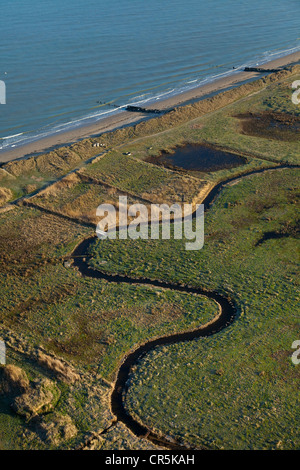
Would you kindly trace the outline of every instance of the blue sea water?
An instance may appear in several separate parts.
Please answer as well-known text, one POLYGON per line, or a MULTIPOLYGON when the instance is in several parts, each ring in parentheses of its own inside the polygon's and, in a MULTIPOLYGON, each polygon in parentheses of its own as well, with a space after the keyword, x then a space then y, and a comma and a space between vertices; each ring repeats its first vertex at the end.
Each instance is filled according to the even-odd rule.
POLYGON ((233 67, 240 71, 244 66, 259 64, 300 49, 300 34, 299 30, 300 0, 76 0, 0 0, 0 79, 6 83, 6 105, 0 105, 0 151, 58 132, 98 120, 116 111, 115 105, 124 106, 129 103, 145 103, 174 94, 226 74, 233 73, 233 67), (98 102, 112 103, 104 106, 98 102))

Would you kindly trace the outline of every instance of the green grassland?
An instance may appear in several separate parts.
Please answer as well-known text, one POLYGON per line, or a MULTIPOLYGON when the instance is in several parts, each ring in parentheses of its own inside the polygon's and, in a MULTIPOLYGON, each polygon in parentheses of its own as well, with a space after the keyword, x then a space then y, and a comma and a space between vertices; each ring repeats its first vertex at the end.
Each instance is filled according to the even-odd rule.
MULTIPOLYGON (((34 350, 41 345, 46 352, 53 353, 69 361, 82 373, 82 381, 71 389, 58 379, 58 385, 67 396, 66 405, 61 399, 55 412, 72 414, 79 432, 75 444, 81 440, 88 431, 100 429, 108 425, 111 415, 105 411, 102 396, 106 397, 107 391, 101 384, 101 377, 112 380, 118 364, 127 352, 137 344, 146 342, 148 338, 196 327, 211 320, 217 313, 217 305, 204 297, 148 286, 111 283, 99 280, 85 279, 74 269, 65 264, 65 257, 81 239, 92 233, 87 228, 53 215, 45 214, 37 209, 27 208, 17 208, 0 216, 0 231, 2 262, 3 267, 0 277, 1 301, 1 336, 11 343, 11 333, 26 342, 26 347, 34 350), (97 387, 94 395, 87 387, 97 387), (75 414, 71 404, 77 405, 75 414), (90 400, 96 401, 90 409, 90 400)), ((1 440, 4 447, 13 445, 46 449, 47 445, 34 430, 32 425, 28 425, 18 416, 13 414, 8 403, 4 401, 0 429, 1 440), (28 439, 22 443, 21 437, 24 427, 28 439)), ((16 352, 13 346, 8 348, 8 362, 22 366, 32 375, 44 376, 48 373, 41 367, 34 373, 37 366, 36 361, 16 352)), ((51 371, 50 376, 56 376, 51 371)))
POLYGON ((238 318, 231 326, 212 337, 155 349, 142 360, 131 377, 125 405, 132 415, 157 431, 191 445, 225 449, 274 448, 299 448, 297 395, 298 367, 291 362, 292 343, 299 338, 298 306, 295 292, 298 264, 297 204, 299 195, 299 169, 269 171, 226 185, 205 217, 205 247, 199 251, 185 251, 184 240, 96 240, 86 257, 92 267, 103 272, 126 275, 137 280, 133 283, 113 282, 85 277, 68 261, 73 250, 84 239, 94 234, 95 210, 101 202, 116 204, 119 194, 127 194, 129 204, 141 200, 152 202, 200 202, 209 189, 216 183, 254 170, 299 163, 299 141, 295 131, 280 129, 275 137, 246 133, 239 115, 277 113, 299 118, 299 108, 291 103, 291 83, 300 77, 298 67, 225 92, 198 103, 175 109, 166 115, 41 155, 3 165, 0 171, 0 285, 0 338, 7 342, 7 363, 21 367, 32 382, 37 378, 51 378, 60 390, 60 399, 51 412, 25 419, 12 410, 9 397, 1 395, 2 367, 0 371, 0 448, 75 448, 82 446, 91 433, 97 435, 94 449, 126 449, 153 448, 152 444, 135 436, 120 423, 107 430, 114 418, 110 410, 109 395, 119 365, 126 354, 138 345, 160 336, 196 328, 212 320, 218 313, 217 305, 206 297, 142 284, 138 280, 144 278, 194 286, 229 294, 238 303, 238 318), (208 143, 244 156, 247 162, 239 167, 211 172, 174 171, 145 162, 147 158, 186 143, 208 143), (60 360, 81 377, 73 383, 63 380, 56 369, 36 360, 38 350, 60 360), (78 432, 73 438, 50 439, 57 415, 71 417, 78 432), (16 204, 6 204, 30 194, 27 205, 21 200, 16 204), (262 239, 266 233, 275 233, 278 238, 262 239), (106 147, 101 150, 92 146, 96 140, 106 147))
MULTIPOLYGON (((299 368, 291 362, 292 344, 299 336, 299 299, 297 295, 296 276, 298 269, 298 240, 291 235, 284 238, 265 241, 260 245, 255 245, 266 229, 280 230, 285 226, 293 224, 297 221, 295 172, 284 171, 265 176, 257 176, 226 189, 208 216, 206 222, 207 240, 201 252, 196 252, 187 260, 182 251, 178 260, 179 250, 166 244, 163 250, 156 246, 140 265, 148 267, 151 259, 152 271, 146 275, 157 277, 159 263, 159 275, 174 280, 187 282, 231 293, 238 300, 240 311, 238 318, 232 326, 214 337, 157 349, 141 361, 132 377, 126 402, 129 411, 147 425, 187 443, 213 448, 238 449, 298 449, 300 444, 300 436, 297 423, 299 419, 299 368), (167 271, 166 266, 174 256, 179 267, 176 273, 167 271), (270 189, 276 187, 271 196, 270 189), (159 255, 164 251, 164 259, 159 255)), ((128 271, 136 272, 136 266, 129 267, 127 254, 123 260, 128 271)), ((105 258, 103 248, 100 255, 105 258)))
POLYGON ((1 274, 1 317, 3 326, 13 327, 14 331, 26 336, 27 340, 36 345, 40 342, 46 347, 80 363, 101 371, 104 378, 110 378, 118 362, 136 343, 145 341, 150 337, 159 335, 162 331, 166 333, 194 327, 213 318, 217 310, 216 305, 204 297, 149 286, 109 283, 105 281, 82 278, 76 270, 65 266, 64 256, 88 230, 78 228, 77 239, 71 223, 40 214, 36 209, 15 214, 13 227, 10 231, 11 238, 15 229, 16 249, 10 259, 6 256, 5 261, 9 265, 1 274), (19 228, 29 216, 40 235, 39 241, 31 230, 27 242, 21 239, 27 235, 19 228), (56 229, 51 239, 51 251, 45 248, 50 241, 45 232, 41 238, 41 228, 46 219, 56 229), (33 253, 32 240, 36 241, 36 248, 31 258, 29 252, 33 253), (199 309, 203 315, 199 319, 199 309))

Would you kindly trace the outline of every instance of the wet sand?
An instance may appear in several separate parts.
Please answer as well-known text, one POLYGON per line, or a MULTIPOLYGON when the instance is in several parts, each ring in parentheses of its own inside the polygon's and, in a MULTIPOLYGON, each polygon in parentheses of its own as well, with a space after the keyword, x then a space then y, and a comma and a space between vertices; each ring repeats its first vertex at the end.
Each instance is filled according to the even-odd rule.
MULTIPOLYGON (((117 114, 113 115, 108 118, 104 118, 92 124, 44 138, 23 146, 17 147, 7 151, 0 151, 0 161, 2 163, 21 158, 34 154, 48 151, 56 147, 70 144, 82 139, 98 135, 122 127, 134 124, 142 120, 149 119, 149 115, 134 112, 122 111, 117 114)), ((211 82, 193 89, 178 94, 164 100, 156 101, 151 105, 147 105, 147 108, 165 110, 179 106, 194 100, 198 100, 209 95, 232 87, 254 78, 258 78, 263 74, 252 72, 238 72, 231 75, 217 79, 211 82)), ((300 51, 259 65, 259 68, 270 69, 283 67, 300 61, 300 51)))

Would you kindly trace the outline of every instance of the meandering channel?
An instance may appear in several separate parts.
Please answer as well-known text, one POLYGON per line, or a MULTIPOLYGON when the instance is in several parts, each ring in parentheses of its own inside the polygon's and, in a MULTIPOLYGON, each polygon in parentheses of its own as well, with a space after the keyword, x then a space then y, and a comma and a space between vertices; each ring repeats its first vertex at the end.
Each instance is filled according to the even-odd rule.
MULTIPOLYGON (((122 421, 136 436, 146 438, 153 443, 164 448, 175 449, 193 449, 187 445, 156 433, 139 422, 126 411, 124 404, 124 399, 128 386, 128 381, 132 368, 140 359, 157 346, 168 345, 184 341, 190 341, 202 337, 206 337, 217 333, 232 324, 237 317, 238 306, 234 299, 228 294, 222 294, 218 292, 206 290, 199 287, 189 286, 158 280, 110 274, 90 267, 88 263, 88 256, 89 248, 97 239, 95 235, 84 240, 76 247, 71 256, 74 266, 78 268, 82 275, 93 278, 102 279, 117 283, 141 284, 205 296, 215 301, 219 308, 219 313, 211 322, 196 329, 162 336, 148 341, 128 353, 119 367, 111 396, 111 410, 116 417, 116 421, 122 421)), ((279 165, 275 167, 253 170, 240 176, 236 176, 219 183, 212 189, 203 202, 206 212, 224 186, 248 176, 268 171, 291 168, 299 168, 299 165, 279 165)))

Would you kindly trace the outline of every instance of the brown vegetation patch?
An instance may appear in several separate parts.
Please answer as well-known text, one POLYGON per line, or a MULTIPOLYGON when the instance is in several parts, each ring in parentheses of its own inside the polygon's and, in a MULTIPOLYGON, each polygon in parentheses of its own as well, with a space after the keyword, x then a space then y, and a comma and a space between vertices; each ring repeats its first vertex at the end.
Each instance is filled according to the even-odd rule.
POLYGON ((1 371, 0 392, 2 394, 10 396, 16 396, 26 392, 29 386, 29 381, 27 376, 25 372, 21 368, 11 364, 4 366, 1 371))
POLYGON ((66 337, 60 337, 52 339, 50 343, 51 349, 57 353, 78 361, 83 361, 86 363, 90 363, 103 355, 104 345, 110 342, 105 331, 105 325, 103 325, 103 321, 102 314, 98 314, 93 311, 92 321, 89 315, 86 317, 75 310, 72 319, 72 329, 66 337))
POLYGON ((0 190, 0 206, 4 205, 7 202, 11 199, 12 199, 13 195, 11 190, 9 188, 1 187, 0 190))
POLYGON ((78 374, 73 370, 73 368, 61 360, 55 357, 46 354, 41 351, 39 351, 37 355, 37 360, 39 364, 55 373, 58 378, 68 383, 73 383, 80 378, 78 374))
POLYGON ((30 194, 37 190, 38 189, 38 185, 36 184, 30 184, 26 185, 24 189, 25 189, 26 194, 30 194))
POLYGON ((17 177, 35 173, 46 175, 56 176, 58 177, 66 172, 80 162, 81 158, 76 153, 69 150, 66 151, 62 148, 56 151, 52 151, 48 153, 30 157, 26 159, 23 159, 9 162, 3 166, 8 172, 17 177))
POLYGON ((189 177, 189 174, 183 175, 185 174, 180 175, 174 174, 167 180, 165 184, 160 187, 149 190, 142 193, 142 197, 149 200, 154 204, 169 203, 182 203, 180 202, 190 203, 199 202, 198 197, 200 192, 207 186, 207 182, 203 180, 198 179, 189 177))
POLYGON ((254 113, 251 112, 242 114, 234 116, 241 121, 241 133, 248 135, 276 140, 291 141, 296 141, 300 140, 300 116, 297 116, 289 114, 276 112, 270 112, 254 113))
POLYGON ((204 123, 199 123, 197 124, 193 124, 191 125, 191 129, 202 129, 204 127, 204 123))
POLYGON ((10 180, 14 180, 15 178, 16 177, 12 175, 4 169, 2 168, 0 168, 0 181, 8 179, 10 180))
POLYGON ((0 255, 1 269, 11 271, 11 269, 27 265, 28 266, 37 261, 41 264, 47 264, 46 252, 48 246, 62 246, 70 241, 70 234, 75 225, 74 223, 49 214, 39 212, 29 209, 23 210, 17 209, 11 217, 10 214, 3 214, 1 218, 0 231, 0 255))
POLYGON ((48 196, 57 196, 60 191, 65 189, 69 189, 75 186, 80 180, 77 174, 75 172, 70 174, 53 184, 49 186, 38 194, 41 196, 41 195, 48 196))
MULTIPOLYGON (((80 223, 85 223, 95 225, 100 221, 96 214, 97 208, 100 204, 112 204, 118 213, 119 200, 119 196, 127 194, 114 188, 110 187, 94 179, 90 181, 84 181, 76 174, 72 174, 47 188, 31 199, 31 203, 36 207, 60 214, 64 217, 69 218, 80 223)), ((128 204, 133 204, 139 202, 135 195, 131 196, 128 192, 128 204)))

